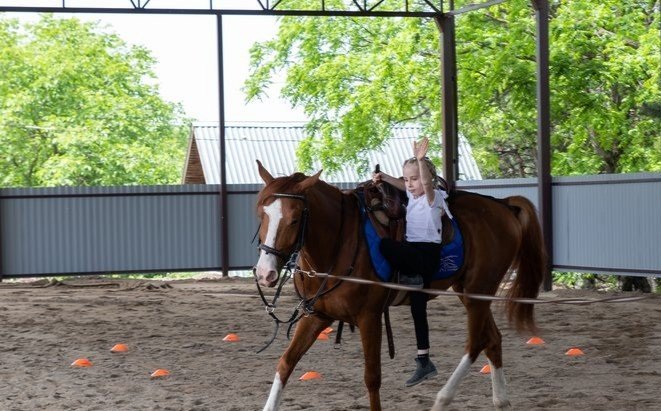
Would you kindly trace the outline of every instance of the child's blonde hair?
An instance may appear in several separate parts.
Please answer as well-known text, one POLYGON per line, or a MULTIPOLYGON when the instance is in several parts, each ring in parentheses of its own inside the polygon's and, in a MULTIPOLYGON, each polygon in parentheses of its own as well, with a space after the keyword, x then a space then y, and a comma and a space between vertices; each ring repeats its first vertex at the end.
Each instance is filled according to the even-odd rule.
MULTIPOLYGON (((444 179, 437 174, 436 168, 432 161, 427 157, 425 157, 419 161, 424 162, 432 177, 432 182, 433 186, 441 189, 447 191, 447 184, 444 179)), ((408 159, 404 162, 403 167, 413 164, 418 165, 418 161, 416 157, 413 157, 408 159)))

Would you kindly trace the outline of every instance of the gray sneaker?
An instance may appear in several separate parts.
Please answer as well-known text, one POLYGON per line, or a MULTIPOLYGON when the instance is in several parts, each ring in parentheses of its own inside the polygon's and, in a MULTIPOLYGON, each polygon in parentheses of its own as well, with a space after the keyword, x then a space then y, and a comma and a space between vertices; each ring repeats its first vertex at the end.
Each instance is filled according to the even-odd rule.
POLYGON ((400 274, 399 277, 399 284, 405 286, 416 288, 423 288, 423 280, 422 276, 418 274, 411 276, 404 275, 400 274))
POLYGON ((416 369, 414 373, 410 379, 405 382, 406 387, 410 387, 419 384, 425 380, 436 376, 437 372, 436 368, 430 359, 425 367, 422 366, 419 358, 415 358, 416 364, 416 369))

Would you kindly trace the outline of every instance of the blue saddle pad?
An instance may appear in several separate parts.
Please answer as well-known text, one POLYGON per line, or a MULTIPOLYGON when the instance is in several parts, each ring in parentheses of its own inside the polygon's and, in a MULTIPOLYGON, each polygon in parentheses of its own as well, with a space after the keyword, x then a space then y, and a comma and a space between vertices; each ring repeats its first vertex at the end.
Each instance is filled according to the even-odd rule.
MULTIPOLYGON (((443 279, 451 276, 456 273, 463 264, 464 258, 463 236, 455 219, 451 219, 455 234, 452 242, 442 246, 440 258, 441 259, 439 271, 434 275, 433 280, 443 279)), ((361 206, 361 217, 363 221, 363 228, 373 267, 378 277, 383 281, 390 281, 392 274, 392 270, 390 265, 379 249, 381 239, 375 229, 371 221, 367 216, 364 207, 361 206)))
POLYGON ((383 281, 389 281, 392 274, 392 268, 379 249, 381 238, 376 231, 370 219, 365 216, 363 218, 363 228, 373 267, 378 277, 383 281))
POLYGON ((372 265, 378 277, 383 281, 389 281, 392 274, 392 271, 389 263, 382 254, 379 249, 381 239, 368 216, 365 204, 364 195, 362 192, 355 192, 356 195, 359 201, 361 224, 362 222, 363 231, 368 248, 372 265))
POLYGON ((452 276, 462 267, 464 260, 464 254, 463 237, 457 222, 454 218, 450 220, 454 230, 454 238, 451 242, 442 246, 441 253, 441 260, 439 270, 433 278, 433 280, 440 280, 452 276))

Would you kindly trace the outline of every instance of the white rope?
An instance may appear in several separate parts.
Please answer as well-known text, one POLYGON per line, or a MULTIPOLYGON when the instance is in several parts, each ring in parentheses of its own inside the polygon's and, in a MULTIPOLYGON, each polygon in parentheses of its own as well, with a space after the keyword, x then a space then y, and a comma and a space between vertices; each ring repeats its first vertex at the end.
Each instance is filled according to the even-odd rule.
POLYGON ((618 303, 643 300, 651 297, 642 295, 622 297, 609 297, 597 299, 576 298, 554 299, 522 298, 510 298, 502 296, 468 293, 463 293, 452 291, 423 288, 418 288, 387 282, 379 282, 361 278, 337 276, 331 274, 297 269, 295 273, 302 274, 312 278, 317 277, 334 279, 358 284, 375 285, 400 291, 421 292, 432 295, 441 296, 452 296, 469 298, 478 300, 515 302, 525 304, 565 304, 584 305, 596 303, 618 303))

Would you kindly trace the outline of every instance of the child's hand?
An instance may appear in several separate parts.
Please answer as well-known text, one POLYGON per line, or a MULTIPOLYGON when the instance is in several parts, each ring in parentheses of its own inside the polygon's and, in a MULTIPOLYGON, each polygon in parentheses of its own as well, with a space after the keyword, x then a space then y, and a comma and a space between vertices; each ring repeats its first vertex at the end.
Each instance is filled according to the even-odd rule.
POLYGON ((417 160, 419 160, 423 159, 426 155, 428 151, 429 141, 427 137, 423 137, 423 139, 419 142, 414 141, 413 143, 413 147, 414 155, 415 156, 417 160))
POLYGON ((376 173, 373 173, 372 176, 372 180, 375 184, 381 181, 382 181, 382 173, 380 172, 376 173))

